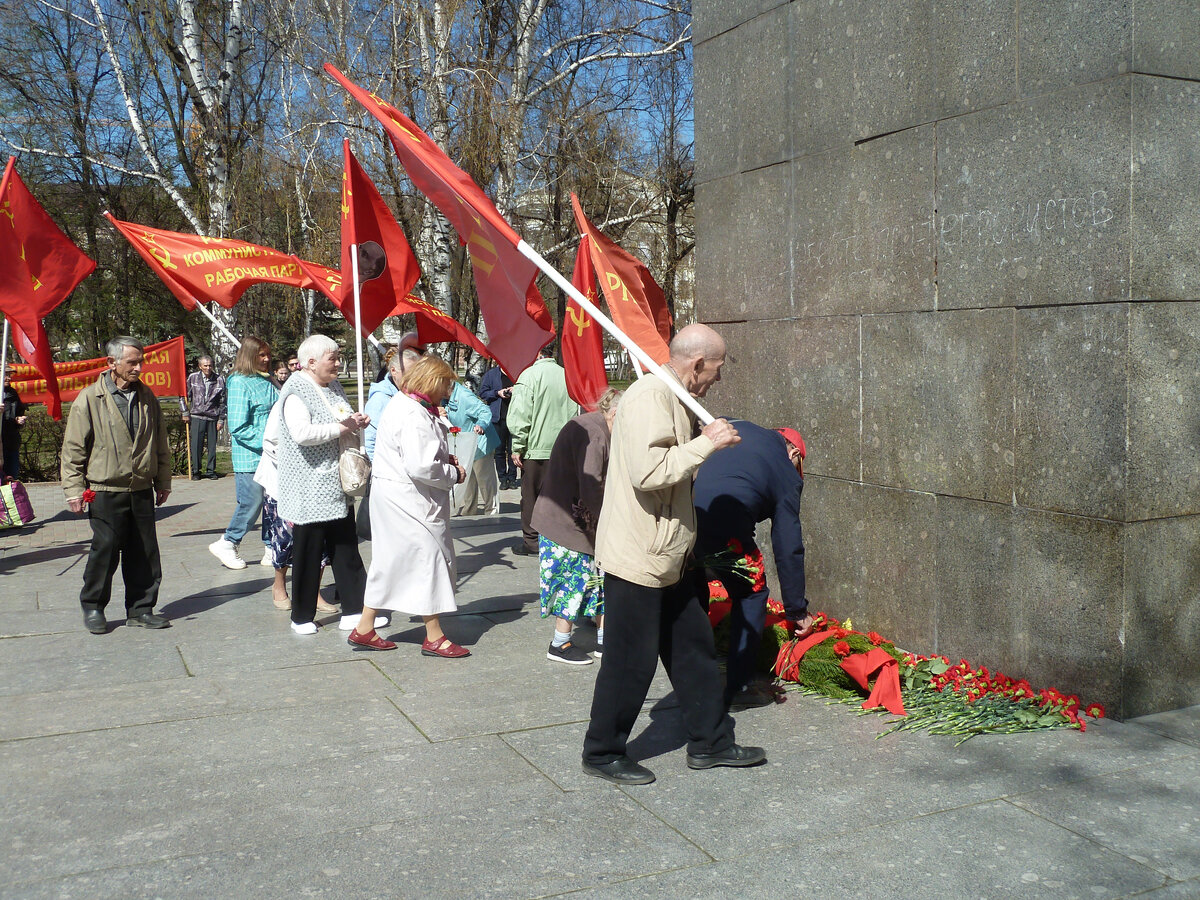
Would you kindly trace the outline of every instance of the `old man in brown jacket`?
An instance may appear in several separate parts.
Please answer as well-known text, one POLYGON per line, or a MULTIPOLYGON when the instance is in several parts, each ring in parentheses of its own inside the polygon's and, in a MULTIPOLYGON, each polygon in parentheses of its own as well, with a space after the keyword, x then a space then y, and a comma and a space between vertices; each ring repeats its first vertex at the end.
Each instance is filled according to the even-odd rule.
MULTIPOLYGON (((583 771, 618 784, 652 783, 654 774, 628 757, 625 747, 661 658, 679 700, 688 737, 687 764, 692 769, 755 765, 766 761, 762 748, 738 746, 722 695, 723 683, 716 661, 713 637, 706 612, 707 591, 702 569, 688 565, 697 530, 691 490, 695 471, 713 452, 738 442, 737 432, 725 419, 718 419, 697 433, 695 417, 660 378, 646 376, 627 389, 614 421, 604 498, 596 538, 596 563, 605 573, 606 634, 603 661, 596 683, 583 754, 583 771)), ((714 330, 700 324, 683 328, 671 342, 667 370, 693 397, 703 397, 719 377, 726 356, 724 342, 714 330)))
POLYGON ((169 621, 153 612, 162 578, 154 509, 165 501, 171 490, 172 461, 165 423, 157 397, 140 380, 144 346, 132 337, 118 336, 107 344, 109 370, 77 396, 70 411, 61 454, 61 479, 68 507, 75 513, 88 512, 93 534, 80 597, 86 628, 95 635, 108 631, 104 610, 110 599, 112 578, 120 562, 124 581, 127 625, 159 629, 169 627, 169 621))

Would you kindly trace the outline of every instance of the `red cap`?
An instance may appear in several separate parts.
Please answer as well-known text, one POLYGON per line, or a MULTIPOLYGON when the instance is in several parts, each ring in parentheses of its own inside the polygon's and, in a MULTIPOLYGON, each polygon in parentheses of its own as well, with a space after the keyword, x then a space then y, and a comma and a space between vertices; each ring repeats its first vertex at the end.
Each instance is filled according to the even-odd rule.
POLYGON ((803 439, 799 432, 791 428, 780 428, 776 431, 785 438, 785 440, 799 450, 802 459, 806 458, 806 447, 803 439))

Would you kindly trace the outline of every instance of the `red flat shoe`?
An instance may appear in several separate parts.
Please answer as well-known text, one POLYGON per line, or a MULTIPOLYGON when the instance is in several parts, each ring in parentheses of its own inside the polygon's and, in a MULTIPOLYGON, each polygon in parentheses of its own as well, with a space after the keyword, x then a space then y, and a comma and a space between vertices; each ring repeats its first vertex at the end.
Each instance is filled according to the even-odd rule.
POLYGON ((378 651, 391 650, 396 648, 396 643, 380 638, 376 632, 372 631, 369 636, 360 635, 355 628, 348 636, 347 641, 354 649, 378 651))
POLYGON ((447 658, 461 658, 471 655, 469 650, 450 641, 447 637, 443 637, 436 641, 427 640, 423 642, 421 651, 422 655, 447 658))

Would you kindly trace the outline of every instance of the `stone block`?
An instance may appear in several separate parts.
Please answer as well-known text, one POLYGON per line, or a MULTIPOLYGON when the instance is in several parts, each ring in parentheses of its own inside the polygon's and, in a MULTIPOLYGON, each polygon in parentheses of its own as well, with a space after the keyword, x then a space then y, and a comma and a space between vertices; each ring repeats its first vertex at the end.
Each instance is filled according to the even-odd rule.
POLYGON ((816 316, 934 309, 935 301, 934 180, 934 136, 932 127, 912 129, 855 147, 840 148, 793 161, 794 292, 796 309, 801 315, 816 316))
POLYGON ((1121 77, 937 123, 937 171, 938 303, 939 309, 1107 302, 1129 298, 1130 79, 1121 77))
POLYGON ((696 81, 706 86, 697 94, 696 129, 708 151, 697 156, 697 179, 703 181, 736 171, 746 171, 785 160, 791 155, 790 105, 788 101, 789 30, 787 8, 785 4, 704 43, 696 52, 696 81))
POLYGON ((1124 521, 1127 487, 1126 454, 1128 331, 1128 303, 1016 310, 1016 501, 1021 506, 1124 521))
POLYGON ((859 326, 856 317, 826 318, 774 321, 768 329, 758 322, 716 326, 727 342, 729 357, 722 380, 709 393, 706 403, 713 414, 748 419, 766 427, 795 427, 804 436, 808 453, 805 463, 805 473, 852 479, 859 477, 859 326))
POLYGON ((1200 368, 1200 303, 1138 303, 1131 306, 1129 365, 1129 464, 1128 519, 1134 521, 1159 517, 1200 513, 1200 368))
POLYGON ((939 117, 953 116, 1005 103, 1017 96, 1017 29, 1016 0, 972 0, 972 2, 936 3, 934 27, 936 36, 934 51, 936 93, 939 117))
POLYGON ((769 319, 792 315, 789 227, 791 208, 791 171, 789 165, 782 164, 700 185, 697 190, 698 239, 704 241, 708 250, 697 258, 696 284, 704 286, 698 293, 697 315, 708 321, 749 320, 769 319), (739 266, 728 265, 728 259, 740 260, 739 266))
MULTIPOLYGON (((727 176, 738 170, 741 136, 735 115, 737 70, 729 61, 726 46, 729 42, 724 37, 695 46, 693 59, 694 75, 694 114, 696 183, 700 187, 716 178, 727 176)), ((697 215, 697 224, 703 219, 697 215)))
POLYGON ((1123 694, 1126 711, 1157 712, 1191 704, 1200 694, 1200 665, 1195 652, 1200 643, 1200 516, 1187 516, 1128 524, 1125 536, 1125 581, 1123 694))
POLYGON ((1029 96, 1043 94, 1072 85, 1098 81, 1129 72, 1132 60, 1133 17, 1130 0, 1078 0, 1074 2, 1023 3, 1019 7, 1020 58, 1019 69, 1022 95, 1029 96))
POLYGON ((742 0, 736 3, 723 2, 709 3, 697 3, 693 8, 693 41, 698 48, 710 39, 746 22, 763 13, 788 4, 786 0, 742 0))
POLYGON ((1122 641, 1121 596, 1124 579, 1123 525, 1103 521, 1020 509, 1017 520, 1014 583, 1014 602, 1021 606, 1028 643, 1023 674, 1029 681, 1079 695, 1086 702, 1100 702, 1117 715, 1125 715, 1121 691, 1122 641))
POLYGON ((860 564, 863 533, 868 526, 864 503, 865 487, 860 484, 812 475, 806 477, 801 506, 802 521, 805 535, 806 591, 813 609, 826 611, 842 619, 849 610, 863 608, 860 564))
POLYGON ((936 565, 936 593, 938 605, 936 651, 956 660, 961 657, 1017 677, 1023 677, 1030 638, 1024 619, 1024 606, 1014 587, 1013 574, 1019 564, 1016 557, 1016 510, 1011 506, 939 496, 937 504, 936 565))
POLYGON ((1200 132, 1200 85, 1182 80, 1133 76, 1133 90, 1132 285, 1132 298, 1159 301, 1200 300, 1200 256, 1196 252, 1196 235, 1200 228, 1200 182, 1197 178, 1196 134, 1200 132))
POLYGON ((972 310, 864 317, 863 325, 863 480, 877 484, 976 499, 1011 502, 1013 486, 1013 310, 972 310))
POLYGON ((934 19, 935 0, 890 0, 885 3, 853 4, 851 25, 855 42, 854 86, 855 90, 854 125, 856 139, 864 139, 932 122, 936 119, 938 106, 935 67, 937 34, 929 25, 934 19))
MULTIPOLYGON (((857 630, 876 630, 905 649, 932 648, 936 643, 937 598, 936 589, 936 501, 934 495, 863 485, 860 490, 866 525, 857 535, 857 591, 853 601, 839 603, 839 616, 852 618, 857 630)), ((806 541, 810 541, 818 525, 805 518, 806 541)))
POLYGON ((938 652, 1027 679, 1037 687, 1052 686, 1090 702, 1102 702, 1114 716, 1121 710, 1121 587, 1123 580, 1122 525, 1113 523, 939 496, 937 536, 938 652))
POLYGON ((1133 10, 1133 70, 1142 73, 1200 80, 1200 4, 1200 0, 1138 0, 1133 10))
POLYGON ((835 146, 851 147, 856 136, 854 128, 855 80, 848 76, 854 69, 854 17, 852 5, 821 0, 795 0, 790 5, 791 16, 789 27, 792 34, 792 56, 789 68, 793 154, 798 157, 820 152, 835 146))

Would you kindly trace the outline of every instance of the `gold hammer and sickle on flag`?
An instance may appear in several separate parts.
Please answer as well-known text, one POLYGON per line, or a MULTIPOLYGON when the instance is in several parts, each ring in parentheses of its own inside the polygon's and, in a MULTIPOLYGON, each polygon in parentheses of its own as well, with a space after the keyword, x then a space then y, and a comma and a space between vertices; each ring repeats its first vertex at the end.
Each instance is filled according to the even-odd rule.
POLYGON ((350 190, 347 173, 343 170, 342 185, 342 193, 341 210, 344 217, 348 216, 350 209, 350 199, 352 196, 352 191, 350 190))
POLYGON ((567 309, 568 316, 577 329, 577 337, 582 337, 584 329, 590 326, 591 320, 583 310, 574 306, 568 306, 567 309))
POLYGON ((11 209, 11 205, 10 201, 6 200, 0 206, 0 214, 6 215, 10 220, 10 224, 15 230, 15 215, 11 209))
POLYGON ((162 264, 165 269, 179 269, 176 265, 171 262, 171 255, 169 251, 155 243, 155 237, 147 232, 143 232, 142 239, 149 247, 150 254, 162 264))

